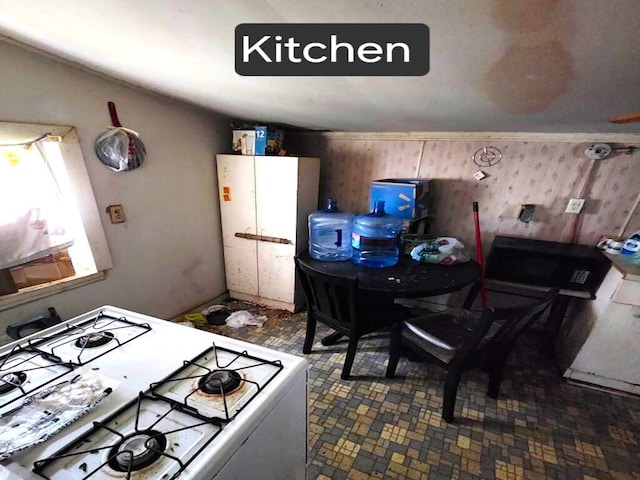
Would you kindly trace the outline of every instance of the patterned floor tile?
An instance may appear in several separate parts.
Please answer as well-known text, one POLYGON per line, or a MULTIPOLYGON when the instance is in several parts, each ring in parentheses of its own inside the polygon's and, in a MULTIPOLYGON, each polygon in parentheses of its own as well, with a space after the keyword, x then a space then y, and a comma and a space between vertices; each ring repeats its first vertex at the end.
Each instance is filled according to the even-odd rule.
MULTIPOLYGON (((388 353, 388 337, 375 335, 362 340, 354 363, 352 380, 342 381, 340 375, 346 351, 346 343, 324 348, 318 340, 330 331, 319 324, 312 353, 305 356, 310 364, 309 480, 370 479, 467 479, 476 478, 505 480, 538 479, 640 479, 640 401, 636 398, 615 395, 568 384, 562 379, 552 358, 550 346, 544 335, 532 331, 523 335, 512 353, 497 402, 485 396, 487 377, 483 372, 471 371, 464 375, 460 384, 453 425, 441 419, 444 374, 437 366, 401 359, 397 378, 388 381, 384 376, 388 353)), ((267 316, 269 320, 260 328, 248 327, 236 330, 226 326, 203 327, 210 331, 301 356, 306 318, 304 312, 296 314, 230 301, 228 306, 267 316)))

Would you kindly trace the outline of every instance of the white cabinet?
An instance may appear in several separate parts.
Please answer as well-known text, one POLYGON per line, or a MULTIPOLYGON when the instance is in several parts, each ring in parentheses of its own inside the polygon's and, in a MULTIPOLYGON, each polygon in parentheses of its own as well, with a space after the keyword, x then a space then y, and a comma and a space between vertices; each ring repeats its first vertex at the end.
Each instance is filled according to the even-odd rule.
POLYGON ((294 255, 308 247, 308 234, 307 217, 318 206, 319 159, 307 157, 217 155, 217 166, 227 287, 231 297, 291 311, 298 310, 303 300, 302 293, 296 286, 294 255))
POLYGON ((562 325, 557 346, 558 358, 566 378, 632 393, 640 394, 640 267, 611 256, 613 264, 597 293, 597 298, 592 301, 585 300, 575 304, 570 314, 562 325))

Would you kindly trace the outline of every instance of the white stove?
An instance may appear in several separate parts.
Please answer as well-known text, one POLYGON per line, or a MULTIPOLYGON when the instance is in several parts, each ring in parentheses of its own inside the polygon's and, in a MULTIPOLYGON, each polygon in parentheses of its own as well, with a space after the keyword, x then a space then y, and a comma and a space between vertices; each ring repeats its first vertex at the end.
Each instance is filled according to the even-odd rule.
POLYGON ((307 410, 306 361, 298 357, 114 307, 105 306, 0 348, 0 413, 10 411, 20 404, 19 397, 56 384, 87 368, 121 382, 107 397, 88 413, 46 441, 4 461, 3 466, 25 478, 60 480, 99 479, 166 480, 177 478, 189 480, 266 479, 305 479, 307 450, 307 410))

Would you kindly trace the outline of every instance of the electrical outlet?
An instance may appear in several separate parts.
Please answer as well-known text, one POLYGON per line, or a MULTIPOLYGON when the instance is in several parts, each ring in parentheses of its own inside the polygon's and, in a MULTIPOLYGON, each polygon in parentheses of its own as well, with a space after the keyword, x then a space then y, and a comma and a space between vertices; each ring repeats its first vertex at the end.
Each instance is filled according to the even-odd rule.
POLYGON ((579 199, 574 198, 570 199, 565 210, 565 213, 579 214, 581 211, 584 205, 585 201, 585 199, 579 199))
POLYGON ((122 205, 109 205, 106 210, 110 217, 111 223, 125 223, 125 217, 124 210, 122 205))

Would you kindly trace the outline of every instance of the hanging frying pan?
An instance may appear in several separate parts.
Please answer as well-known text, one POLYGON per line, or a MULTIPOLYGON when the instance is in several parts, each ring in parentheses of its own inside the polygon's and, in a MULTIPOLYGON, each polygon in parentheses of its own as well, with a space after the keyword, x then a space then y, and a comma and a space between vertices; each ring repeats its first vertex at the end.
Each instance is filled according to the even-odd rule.
POLYGON ((138 168, 143 164, 146 154, 145 146, 137 132, 123 127, 119 120, 114 102, 108 102, 108 106, 111 119, 113 125, 96 139, 95 146, 96 155, 102 163, 117 172, 128 171, 138 168))

